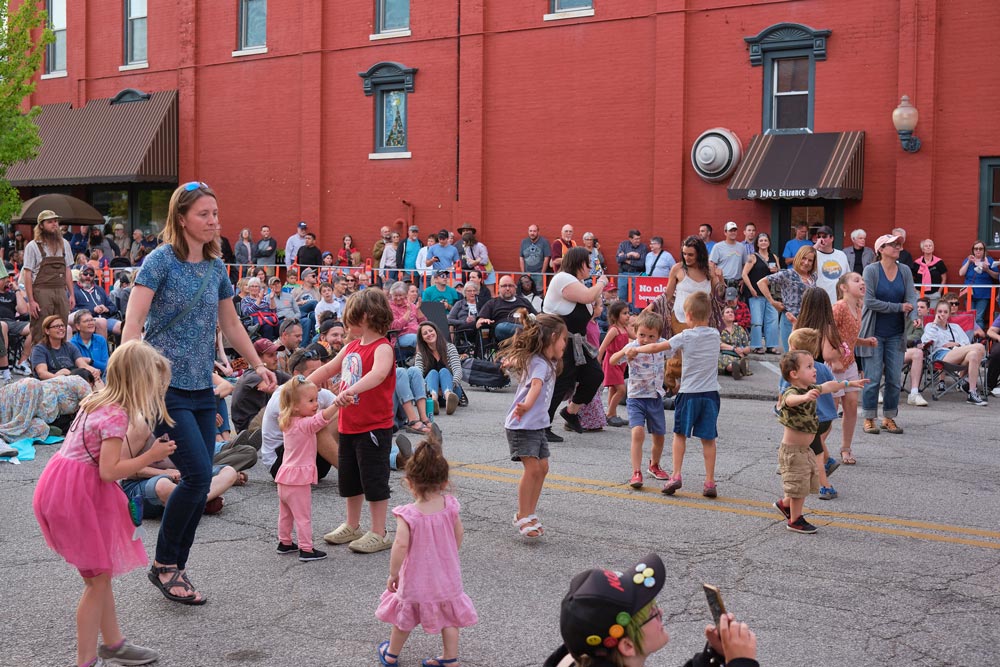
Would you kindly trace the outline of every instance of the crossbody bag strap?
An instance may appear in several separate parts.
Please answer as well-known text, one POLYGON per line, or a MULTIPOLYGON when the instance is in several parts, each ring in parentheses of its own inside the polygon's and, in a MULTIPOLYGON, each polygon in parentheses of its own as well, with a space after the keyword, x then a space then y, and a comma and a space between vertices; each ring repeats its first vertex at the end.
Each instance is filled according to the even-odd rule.
POLYGON ((185 308, 168 322, 168 324, 152 334, 146 333, 145 338, 147 341, 152 338, 161 334, 168 330, 189 314, 198 303, 207 288, 211 276, 214 271, 213 267, 210 265, 209 269, 203 277, 202 281, 197 291, 194 296, 185 308))

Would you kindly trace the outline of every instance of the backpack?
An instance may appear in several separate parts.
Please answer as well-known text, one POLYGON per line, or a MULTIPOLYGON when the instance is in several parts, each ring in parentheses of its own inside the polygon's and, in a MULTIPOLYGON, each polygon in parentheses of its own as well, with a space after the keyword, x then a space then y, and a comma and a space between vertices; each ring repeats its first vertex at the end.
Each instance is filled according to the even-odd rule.
POLYGON ((498 363, 476 358, 470 357, 462 360, 463 380, 471 386, 481 387, 488 390, 507 387, 510 383, 510 379, 498 363))

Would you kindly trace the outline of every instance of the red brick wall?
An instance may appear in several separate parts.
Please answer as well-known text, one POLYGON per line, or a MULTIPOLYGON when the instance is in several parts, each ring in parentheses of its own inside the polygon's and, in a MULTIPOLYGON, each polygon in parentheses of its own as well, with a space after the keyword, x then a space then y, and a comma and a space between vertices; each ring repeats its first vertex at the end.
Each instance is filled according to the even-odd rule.
POLYGON ((564 222, 596 233, 608 255, 630 226, 664 236, 675 255, 680 238, 707 221, 718 229, 729 218, 770 227, 771 204, 728 200, 724 185, 701 182, 689 165, 690 145, 703 130, 722 125, 738 133, 745 146, 761 128, 763 68, 750 65, 744 38, 783 20, 831 30, 827 60, 816 64, 815 131, 866 130, 864 200, 844 203, 844 232, 863 226, 871 239, 899 224, 909 229, 911 252, 925 235, 936 239, 939 253, 956 269, 978 231, 979 156, 1000 156, 1000 139, 993 130, 1000 101, 1000 75, 985 59, 1000 16, 1000 6, 971 0, 744 2, 740 7, 714 0, 634 0, 625 4, 598 0, 593 18, 544 22, 549 0, 510 2, 471 0, 411 4, 411 38, 371 41, 373 0, 270 0, 268 10, 267 54, 236 58, 236 2, 149 0, 149 69, 121 73, 123 20, 121 0, 69 1, 68 77, 40 82, 33 104, 110 97, 125 87, 180 90, 180 181, 199 178, 219 190, 224 232, 234 238, 240 228, 270 224, 282 242, 301 218, 320 230, 320 245, 335 249, 343 233, 352 233, 361 249, 370 249, 380 226, 406 217, 408 200, 423 233, 473 222, 498 266, 515 267, 517 248, 528 224, 536 223, 551 240, 564 222), (415 93, 408 98, 410 160, 371 160, 375 98, 364 96, 358 73, 385 59, 418 68, 415 93), (903 153, 889 117, 901 94, 909 94, 920 111, 921 153, 903 153))

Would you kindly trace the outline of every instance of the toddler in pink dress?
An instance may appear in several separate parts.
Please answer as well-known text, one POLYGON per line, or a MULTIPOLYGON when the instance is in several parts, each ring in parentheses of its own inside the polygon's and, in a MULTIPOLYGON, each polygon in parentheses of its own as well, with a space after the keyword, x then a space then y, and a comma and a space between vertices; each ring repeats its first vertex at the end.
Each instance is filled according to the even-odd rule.
POLYGON ((390 576, 376 612, 376 618, 393 625, 389 639, 378 646, 378 656, 383 667, 397 664, 398 654, 412 631, 419 625, 429 634, 442 633, 443 655, 421 661, 425 667, 453 666, 457 664, 459 628, 474 625, 478 619, 473 603, 463 590, 458 552, 463 536, 463 527, 459 515, 460 506, 455 498, 444 493, 448 483, 448 465, 437 441, 426 440, 419 444, 406 466, 406 480, 416 502, 392 509, 397 519, 397 530, 390 557, 390 576))

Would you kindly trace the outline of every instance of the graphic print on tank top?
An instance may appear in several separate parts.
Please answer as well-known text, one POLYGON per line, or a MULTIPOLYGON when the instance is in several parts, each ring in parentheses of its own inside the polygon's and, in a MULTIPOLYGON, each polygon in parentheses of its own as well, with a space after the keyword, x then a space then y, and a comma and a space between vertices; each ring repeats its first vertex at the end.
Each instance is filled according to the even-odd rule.
MULTIPOLYGON (((362 359, 360 354, 356 352, 351 352, 346 355, 343 362, 342 367, 340 390, 342 392, 356 383, 362 378, 363 372, 362 359)), ((359 397, 355 395, 354 402, 359 402, 359 397)))

